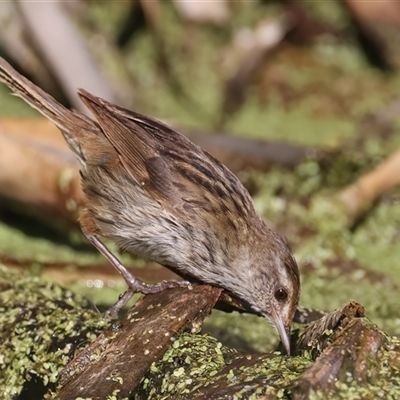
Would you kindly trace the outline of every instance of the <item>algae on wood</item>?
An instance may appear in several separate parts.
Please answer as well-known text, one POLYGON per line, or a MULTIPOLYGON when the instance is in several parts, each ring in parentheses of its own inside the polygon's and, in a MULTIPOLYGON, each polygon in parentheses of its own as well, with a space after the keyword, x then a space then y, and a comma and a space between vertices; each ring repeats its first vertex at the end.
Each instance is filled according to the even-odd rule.
POLYGON ((46 392, 55 388, 63 368, 76 353, 97 337, 106 324, 99 313, 89 309, 87 301, 69 290, 35 277, 12 273, 4 267, 0 266, 0 390, 4 400, 22 398, 29 395, 31 399, 41 399, 46 392))

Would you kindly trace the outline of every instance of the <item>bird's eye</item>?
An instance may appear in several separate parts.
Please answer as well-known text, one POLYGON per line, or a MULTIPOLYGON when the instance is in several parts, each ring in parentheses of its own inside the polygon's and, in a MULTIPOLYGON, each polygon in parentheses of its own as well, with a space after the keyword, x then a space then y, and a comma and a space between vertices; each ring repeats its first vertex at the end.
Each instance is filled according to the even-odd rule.
POLYGON ((286 289, 282 288, 280 288, 276 290, 274 295, 276 300, 280 302, 282 302, 286 301, 288 297, 288 293, 286 289))

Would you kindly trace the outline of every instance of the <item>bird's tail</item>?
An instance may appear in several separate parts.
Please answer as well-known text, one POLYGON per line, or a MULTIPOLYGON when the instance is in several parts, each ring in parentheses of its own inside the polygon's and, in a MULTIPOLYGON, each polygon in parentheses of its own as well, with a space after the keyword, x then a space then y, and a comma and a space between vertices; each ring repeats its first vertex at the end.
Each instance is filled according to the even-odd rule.
POLYGON ((0 57, 0 81, 6 84, 17 96, 21 98, 58 126, 72 151, 79 157, 81 162, 85 162, 84 150, 81 148, 82 136, 89 138, 92 134, 97 135, 99 132, 99 127, 94 121, 77 111, 68 109, 55 100, 54 98, 34 84, 15 70, 10 64, 0 57))

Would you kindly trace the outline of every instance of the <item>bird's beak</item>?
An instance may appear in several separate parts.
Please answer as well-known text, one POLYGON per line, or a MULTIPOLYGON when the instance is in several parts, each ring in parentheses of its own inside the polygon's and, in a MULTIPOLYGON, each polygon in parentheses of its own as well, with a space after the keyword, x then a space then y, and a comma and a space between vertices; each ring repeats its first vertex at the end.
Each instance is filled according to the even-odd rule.
POLYGON ((277 314, 275 310, 272 310, 271 316, 275 326, 280 336, 283 345, 288 355, 290 356, 290 330, 291 330, 290 326, 285 326, 280 315, 277 314))

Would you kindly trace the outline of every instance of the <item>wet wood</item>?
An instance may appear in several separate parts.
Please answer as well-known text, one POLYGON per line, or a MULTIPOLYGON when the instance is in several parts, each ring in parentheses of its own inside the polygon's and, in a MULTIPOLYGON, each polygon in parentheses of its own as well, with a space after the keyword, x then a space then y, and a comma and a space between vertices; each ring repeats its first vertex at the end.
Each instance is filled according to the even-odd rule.
MULTIPOLYGON (((63 285, 75 284, 80 281, 92 281, 103 282, 103 287, 112 286, 116 280, 124 282, 120 274, 106 261, 97 263, 80 265, 72 265, 72 261, 46 262, 40 261, 40 270, 41 276, 45 278, 63 285)), ((134 261, 126 266, 132 274, 141 280, 151 283, 156 283, 165 280, 180 280, 179 276, 168 269, 154 262, 147 262, 139 267, 134 261)), ((19 259, 5 255, 0 255, 0 263, 15 271, 22 273, 28 270, 34 264, 39 262, 35 258, 19 259)), ((92 245, 88 244, 89 249, 92 245)))
POLYGON ((355 220, 361 216, 370 209, 374 202, 386 192, 399 185, 400 185, 400 150, 397 150, 376 168, 373 170, 362 176, 355 182, 345 187, 338 193, 338 197, 346 207, 351 221, 355 220))
POLYGON ((293 394, 293 400, 304 400, 309 398, 311 391, 318 390, 322 392, 339 393, 342 389, 336 386, 336 382, 345 382, 350 378, 358 382, 358 385, 366 385, 368 381, 368 372, 380 365, 377 361, 379 351, 382 345, 388 342, 387 336, 364 317, 364 308, 356 302, 351 302, 308 326, 298 344, 297 351, 308 349, 311 353, 315 362, 308 368, 297 382, 293 394))
POLYGON ((134 307, 123 320, 117 323, 106 332, 102 334, 77 357, 67 365, 61 375, 61 382, 63 386, 56 398, 60 400, 75 398, 79 397, 95 399, 104 399, 105 393, 111 393, 118 390, 118 398, 127 397, 132 393, 153 362, 161 357, 172 344, 174 339, 184 330, 198 331, 202 324, 203 320, 207 317, 221 293, 220 289, 207 286, 194 286, 192 290, 184 288, 166 290, 160 293, 143 297, 134 307), (77 375, 73 375, 76 370, 82 371, 77 375))
POLYGON ((333 332, 345 327, 352 319, 359 318, 364 316, 364 308, 356 302, 352 301, 343 305, 342 307, 330 313, 325 314, 320 318, 308 324, 298 342, 296 346, 296 353, 307 350, 313 352, 315 358, 323 351, 328 344, 333 332))
POLYGON ((9 201, 11 205, 26 213, 35 215, 52 223, 56 221, 65 221, 75 224, 78 214, 78 209, 84 202, 84 196, 80 186, 80 179, 77 161, 66 145, 61 135, 51 123, 43 119, 32 118, 24 120, 2 119, 0 123, 0 197, 9 201))

